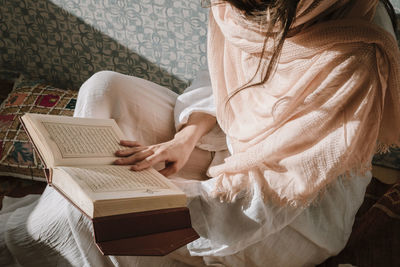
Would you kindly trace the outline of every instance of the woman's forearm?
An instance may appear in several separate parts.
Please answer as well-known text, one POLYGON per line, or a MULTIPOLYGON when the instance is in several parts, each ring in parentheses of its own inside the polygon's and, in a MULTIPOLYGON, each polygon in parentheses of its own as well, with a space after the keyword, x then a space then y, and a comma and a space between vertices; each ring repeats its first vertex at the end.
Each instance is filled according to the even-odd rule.
POLYGON ((134 141, 121 141, 121 145, 128 147, 118 151, 115 154, 121 158, 115 161, 115 164, 124 165, 130 164, 132 170, 139 171, 155 165, 160 162, 165 162, 165 168, 159 171, 162 175, 168 176, 177 172, 185 165, 199 139, 213 128, 216 122, 216 120, 214 116, 203 113, 194 113, 189 117, 188 121, 178 133, 176 133, 174 138, 166 142, 149 146, 143 146, 134 141))
POLYGON ((191 114, 187 122, 180 131, 175 134, 175 138, 177 138, 186 143, 194 147, 201 137, 207 133, 215 126, 216 122, 216 118, 214 116, 204 113, 196 112, 191 114))

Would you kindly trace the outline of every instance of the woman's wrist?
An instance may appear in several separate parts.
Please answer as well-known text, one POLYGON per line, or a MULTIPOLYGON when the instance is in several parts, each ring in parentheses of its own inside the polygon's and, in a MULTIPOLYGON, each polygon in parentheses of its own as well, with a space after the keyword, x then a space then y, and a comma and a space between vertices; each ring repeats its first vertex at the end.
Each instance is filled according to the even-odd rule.
POLYGON ((203 135, 207 133, 215 126, 216 120, 214 116, 204 113, 192 113, 188 121, 180 131, 176 133, 174 138, 187 145, 194 147, 203 135))
POLYGON ((186 145, 189 146, 194 147, 197 143, 201 136, 199 136, 199 132, 196 131, 196 127, 192 125, 188 125, 183 128, 178 132, 175 135, 174 139, 181 143, 186 145))

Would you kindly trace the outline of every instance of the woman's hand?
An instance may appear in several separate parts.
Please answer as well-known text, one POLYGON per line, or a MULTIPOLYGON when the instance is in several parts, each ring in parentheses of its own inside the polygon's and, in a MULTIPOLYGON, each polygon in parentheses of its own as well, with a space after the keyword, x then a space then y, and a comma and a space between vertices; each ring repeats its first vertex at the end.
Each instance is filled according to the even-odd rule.
POLYGON ((169 176, 179 171, 186 163, 190 155, 196 145, 186 139, 176 135, 175 138, 167 142, 149 146, 143 146, 134 141, 127 141, 123 140, 120 144, 129 148, 121 150, 116 152, 116 156, 122 157, 114 162, 115 164, 122 165, 132 165, 131 170, 138 171, 151 167, 160 162, 164 162, 166 167, 159 172, 165 176, 169 176))
POLYGON ((166 167, 159 172, 165 176, 169 176, 179 171, 186 163, 196 144, 201 137, 212 129, 216 122, 216 118, 211 115, 203 113, 193 113, 183 128, 177 133, 173 139, 167 142, 149 146, 144 146, 135 141, 121 141, 120 144, 128 148, 120 150, 115 153, 121 159, 115 160, 114 164, 123 165, 132 165, 131 169, 137 171, 151 167, 160 162, 164 162, 166 167))

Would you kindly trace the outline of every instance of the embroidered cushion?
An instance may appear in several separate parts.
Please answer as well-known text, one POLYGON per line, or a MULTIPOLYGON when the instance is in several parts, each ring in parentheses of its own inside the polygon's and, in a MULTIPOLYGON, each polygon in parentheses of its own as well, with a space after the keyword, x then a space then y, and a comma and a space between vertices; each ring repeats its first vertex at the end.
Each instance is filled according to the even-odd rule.
POLYGON ((28 112, 34 113, 73 116, 77 95, 77 91, 59 89, 39 81, 31 81, 21 78, 16 81, 13 89, 9 94, 0 107, 0 175, 31 179, 45 181, 42 163, 40 161, 19 121, 19 117, 28 112))

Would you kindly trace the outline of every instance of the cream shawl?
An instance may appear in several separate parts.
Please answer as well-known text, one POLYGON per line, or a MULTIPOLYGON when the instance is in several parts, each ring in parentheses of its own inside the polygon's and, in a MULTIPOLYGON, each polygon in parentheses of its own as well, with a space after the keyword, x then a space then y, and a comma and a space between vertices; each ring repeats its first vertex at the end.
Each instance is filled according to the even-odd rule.
MULTIPOLYGON (((209 67, 217 110, 217 120, 232 144, 233 154, 223 164, 210 168, 210 174, 218 179, 214 193, 222 199, 233 201, 240 191, 250 193, 253 186, 261 187, 265 198, 274 200, 280 204, 302 205, 310 203, 324 188, 341 174, 361 174, 370 169, 372 155, 377 150, 385 150, 392 145, 399 145, 400 135, 400 68, 400 56, 396 41, 391 35, 371 22, 378 0, 340 0, 324 1, 300 0, 295 21, 292 26, 301 30, 285 40, 276 71, 264 85, 247 88, 236 95, 226 104, 227 96, 235 90, 250 80, 256 71, 263 46, 265 33, 261 27, 247 21, 230 4, 218 4, 211 7, 209 22, 208 53, 209 67)), ((273 45, 271 37, 266 46, 267 52, 273 45)), ((270 53, 262 60, 267 61, 270 53)))

